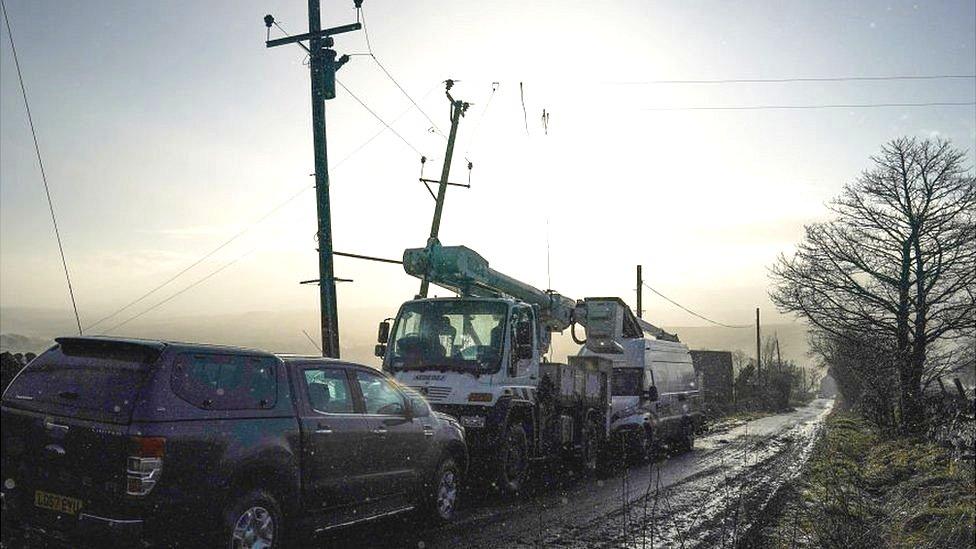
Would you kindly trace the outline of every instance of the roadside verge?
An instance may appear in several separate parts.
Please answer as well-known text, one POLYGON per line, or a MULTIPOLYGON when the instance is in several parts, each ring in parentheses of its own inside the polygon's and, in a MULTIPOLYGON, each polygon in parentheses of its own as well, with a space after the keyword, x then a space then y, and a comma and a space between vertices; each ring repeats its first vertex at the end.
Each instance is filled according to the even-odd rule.
POLYGON ((954 460, 949 450, 920 438, 884 438, 866 421, 851 413, 833 412, 826 420, 824 432, 803 472, 777 495, 780 504, 768 506, 778 511, 752 532, 744 546, 788 548, 799 547, 852 548, 871 547, 974 547, 976 531, 976 472, 973 461, 954 460))

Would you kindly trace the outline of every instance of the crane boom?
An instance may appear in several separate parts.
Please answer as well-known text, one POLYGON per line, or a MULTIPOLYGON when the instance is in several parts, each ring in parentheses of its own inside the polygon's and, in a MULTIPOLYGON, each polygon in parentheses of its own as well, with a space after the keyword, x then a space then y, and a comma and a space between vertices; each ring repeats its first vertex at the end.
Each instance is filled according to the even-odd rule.
POLYGON ((403 256, 404 270, 410 275, 420 278, 426 277, 430 282, 454 291, 463 296, 484 297, 511 297, 538 307, 540 321, 549 331, 561 331, 567 329, 576 321, 576 301, 550 290, 544 291, 490 268, 487 260, 473 250, 464 246, 443 246, 435 241, 426 248, 405 249, 403 256))

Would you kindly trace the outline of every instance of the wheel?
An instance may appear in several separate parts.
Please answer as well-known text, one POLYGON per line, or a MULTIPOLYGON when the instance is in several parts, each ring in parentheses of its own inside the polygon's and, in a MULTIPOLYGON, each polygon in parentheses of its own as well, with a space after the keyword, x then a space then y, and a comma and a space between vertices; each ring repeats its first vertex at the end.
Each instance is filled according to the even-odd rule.
POLYGON ((654 458, 654 443, 653 436, 649 428, 645 427, 641 427, 635 435, 634 456, 637 463, 644 463, 654 458))
POLYGON ((600 462, 601 439, 598 421, 591 419, 587 423, 584 436, 582 452, 579 458, 579 468, 582 473, 586 475, 591 475, 598 471, 600 462))
POLYGON ((511 423, 506 428, 501 441, 497 462, 498 468, 496 483, 498 488, 504 493, 513 494, 521 490, 528 472, 528 440, 524 429, 521 424, 511 423))
POLYGON ((277 548, 282 546, 282 515, 278 504, 274 497, 264 491, 256 490, 234 499, 224 512, 222 528, 223 541, 229 549, 254 549, 277 548))
POLYGON ((690 421, 686 421, 682 431, 682 437, 680 441, 680 448, 682 452, 689 452, 694 449, 695 439, 695 433, 693 423, 690 421))
POLYGON ((429 488, 424 506, 425 514, 439 522, 449 522, 454 518, 457 508, 460 485, 460 469, 452 458, 446 458, 438 465, 429 488))

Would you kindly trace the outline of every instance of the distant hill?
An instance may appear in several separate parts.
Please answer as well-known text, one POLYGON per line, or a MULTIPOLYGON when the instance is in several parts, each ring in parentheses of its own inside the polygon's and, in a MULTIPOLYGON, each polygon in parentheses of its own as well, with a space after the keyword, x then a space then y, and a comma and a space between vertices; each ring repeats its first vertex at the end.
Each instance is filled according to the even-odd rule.
POLYGON ((0 352, 9 352, 13 354, 31 352, 38 354, 45 350, 53 344, 53 340, 42 338, 10 333, 8 334, 0 334, 0 352))

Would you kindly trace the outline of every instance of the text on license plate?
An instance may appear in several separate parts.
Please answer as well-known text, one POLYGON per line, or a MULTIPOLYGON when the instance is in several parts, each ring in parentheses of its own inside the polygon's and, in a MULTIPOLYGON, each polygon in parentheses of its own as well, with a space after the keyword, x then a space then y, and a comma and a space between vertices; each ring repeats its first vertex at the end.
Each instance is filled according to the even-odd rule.
POLYGON ((38 507, 72 515, 75 515, 82 508, 82 501, 79 499, 37 490, 35 493, 34 504, 38 507))

